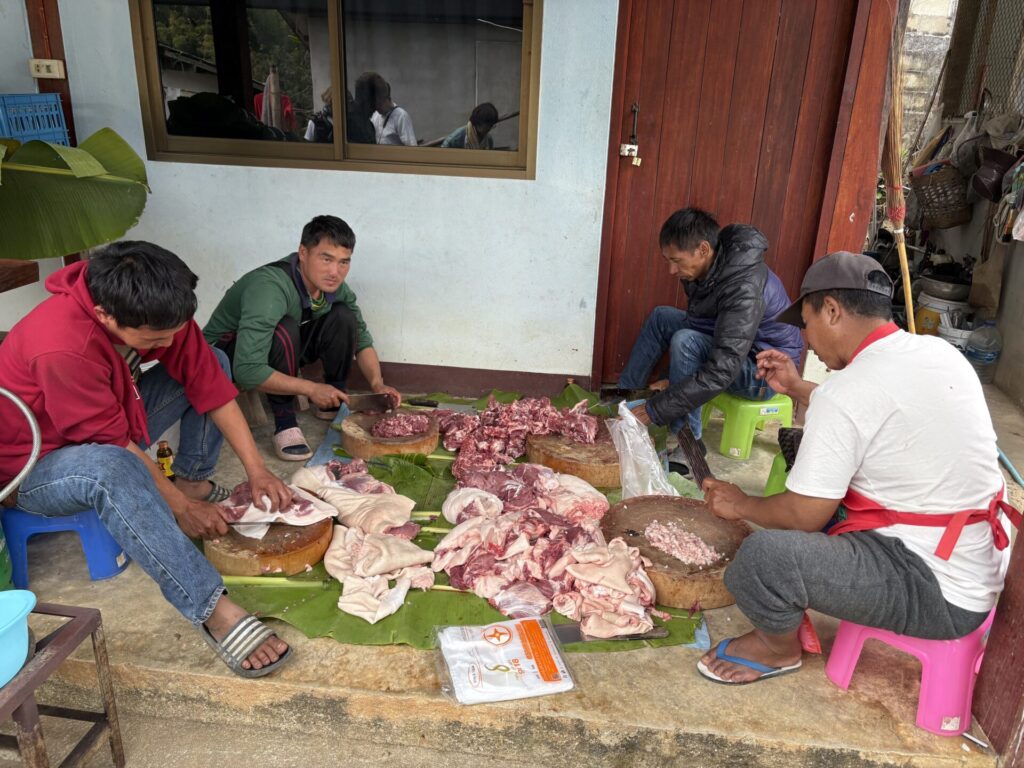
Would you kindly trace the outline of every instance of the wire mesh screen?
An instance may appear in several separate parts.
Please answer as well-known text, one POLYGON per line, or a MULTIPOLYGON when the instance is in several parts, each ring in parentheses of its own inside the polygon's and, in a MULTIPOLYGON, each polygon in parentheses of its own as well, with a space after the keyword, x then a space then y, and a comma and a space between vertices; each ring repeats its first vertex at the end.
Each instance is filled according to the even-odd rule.
POLYGON ((991 96, 984 108, 988 114, 1012 111, 1024 113, 1024 0, 975 0, 960 3, 956 20, 957 32, 963 33, 956 42, 965 47, 955 52, 951 62, 966 63, 958 94, 947 100, 945 114, 963 114, 978 105, 983 89, 987 89, 991 96))

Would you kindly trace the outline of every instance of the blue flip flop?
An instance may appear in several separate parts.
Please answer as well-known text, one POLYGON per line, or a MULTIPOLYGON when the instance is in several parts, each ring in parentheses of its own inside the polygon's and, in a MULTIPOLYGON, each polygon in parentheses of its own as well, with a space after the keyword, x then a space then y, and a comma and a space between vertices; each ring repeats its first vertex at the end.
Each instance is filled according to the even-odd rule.
POLYGON ((762 664, 751 660, 726 654, 729 643, 736 638, 730 638, 721 641, 715 649, 716 658, 732 663, 747 667, 761 673, 760 677, 747 681, 733 681, 722 678, 710 671, 703 661, 699 661, 697 665, 698 672, 704 677, 714 682, 727 685, 743 685, 781 676, 799 670, 803 663, 799 660, 796 664, 782 667, 774 667, 762 664))

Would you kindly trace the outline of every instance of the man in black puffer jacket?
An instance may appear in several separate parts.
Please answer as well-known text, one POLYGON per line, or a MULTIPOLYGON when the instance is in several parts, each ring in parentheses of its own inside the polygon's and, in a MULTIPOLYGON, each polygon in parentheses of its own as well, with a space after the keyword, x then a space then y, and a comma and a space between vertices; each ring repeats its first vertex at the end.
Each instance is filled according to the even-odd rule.
POLYGON ((700 407, 723 391, 751 400, 769 399, 776 394, 758 378, 755 353, 772 347, 788 354, 798 366, 803 344, 799 329, 774 320, 790 304, 790 299, 778 276, 767 267, 763 258, 769 241, 752 226, 735 224, 721 229, 711 214, 693 207, 676 211, 662 226, 659 242, 671 276, 680 279, 688 298, 688 310, 659 305, 648 317, 619 380, 619 388, 634 389, 646 387, 654 368, 667 349, 670 355, 667 387, 633 409, 642 423, 668 424, 674 434, 686 420, 696 438, 702 437, 700 407))

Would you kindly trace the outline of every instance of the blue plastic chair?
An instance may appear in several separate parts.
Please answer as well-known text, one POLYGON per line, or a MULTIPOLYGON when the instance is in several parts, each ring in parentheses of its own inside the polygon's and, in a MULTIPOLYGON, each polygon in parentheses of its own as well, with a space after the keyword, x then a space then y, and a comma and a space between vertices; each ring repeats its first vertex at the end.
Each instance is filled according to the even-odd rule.
POLYGON ((2 525, 12 563, 12 578, 16 589, 29 589, 27 547, 28 539, 35 535, 65 531, 73 531, 78 534, 84 551, 91 579, 95 581, 111 578, 122 572, 130 562, 129 558, 107 530, 93 509, 70 515, 48 517, 29 513, 16 506, 2 510, 2 525))

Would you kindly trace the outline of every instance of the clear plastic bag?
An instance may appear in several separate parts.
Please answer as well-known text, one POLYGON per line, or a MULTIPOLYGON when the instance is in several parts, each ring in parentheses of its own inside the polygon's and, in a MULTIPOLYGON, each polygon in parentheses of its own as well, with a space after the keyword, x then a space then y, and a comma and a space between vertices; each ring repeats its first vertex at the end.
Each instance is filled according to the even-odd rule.
POLYGON ((504 621, 482 626, 444 626, 435 628, 436 657, 442 692, 449 699, 461 704, 487 703, 540 696, 572 690, 575 684, 559 642, 548 617, 504 621))
POLYGON ((665 471, 646 426, 637 419, 623 401, 619 406, 619 419, 608 420, 607 424, 619 457, 620 473, 623 499, 639 496, 654 495, 678 496, 679 492, 668 482, 665 471))

